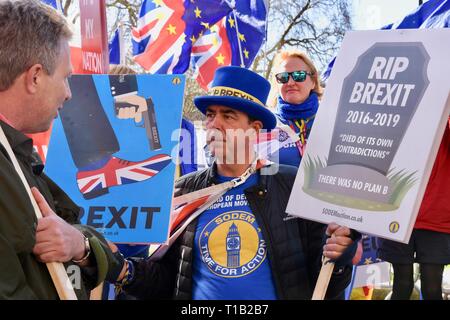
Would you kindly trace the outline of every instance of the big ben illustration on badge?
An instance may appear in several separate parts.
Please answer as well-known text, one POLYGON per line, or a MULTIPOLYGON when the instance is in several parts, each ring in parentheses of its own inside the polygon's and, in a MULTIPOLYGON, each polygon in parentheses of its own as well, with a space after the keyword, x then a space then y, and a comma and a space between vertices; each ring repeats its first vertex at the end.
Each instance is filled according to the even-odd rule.
POLYGON ((230 227, 228 231, 226 239, 227 261, 227 267, 239 267, 240 263, 241 238, 238 230, 236 225, 233 223, 230 227))

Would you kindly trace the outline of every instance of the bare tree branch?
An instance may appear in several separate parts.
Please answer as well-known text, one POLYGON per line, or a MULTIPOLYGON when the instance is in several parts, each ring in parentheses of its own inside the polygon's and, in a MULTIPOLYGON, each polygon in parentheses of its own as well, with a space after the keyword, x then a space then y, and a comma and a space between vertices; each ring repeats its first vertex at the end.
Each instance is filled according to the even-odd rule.
POLYGON ((274 66, 272 62, 275 52, 283 48, 298 48, 307 52, 312 58, 319 70, 324 67, 331 58, 335 55, 341 41, 346 31, 351 28, 350 1, 346 0, 270 0, 268 23, 269 31, 272 37, 269 37, 268 42, 265 46, 270 49, 263 49, 255 59, 252 68, 256 71, 261 73, 268 79, 274 66))

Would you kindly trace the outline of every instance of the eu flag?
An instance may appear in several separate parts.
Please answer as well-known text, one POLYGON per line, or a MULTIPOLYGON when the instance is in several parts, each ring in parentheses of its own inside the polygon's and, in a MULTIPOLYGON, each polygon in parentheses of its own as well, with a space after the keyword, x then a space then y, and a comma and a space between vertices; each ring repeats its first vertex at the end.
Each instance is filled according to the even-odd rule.
POLYGON ((267 7, 264 0, 244 1, 236 1, 234 9, 227 1, 219 0, 177 0, 171 1, 163 0, 143 1, 140 12, 140 17, 136 28, 132 30, 133 40, 133 51, 134 59, 145 69, 153 73, 184 73, 193 63, 194 76, 205 89, 210 82, 215 70, 222 65, 241 65, 246 67, 250 66, 262 43, 265 35, 267 7))

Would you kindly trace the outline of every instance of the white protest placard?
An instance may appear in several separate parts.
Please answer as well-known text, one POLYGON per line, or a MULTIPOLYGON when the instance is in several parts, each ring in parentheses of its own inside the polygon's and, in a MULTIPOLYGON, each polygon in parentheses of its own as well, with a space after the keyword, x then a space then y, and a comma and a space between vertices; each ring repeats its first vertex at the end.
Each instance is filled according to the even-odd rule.
POLYGON ((401 242, 408 242, 422 199, 450 111, 450 61, 450 29, 360 31, 347 33, 345 37, 329 80, 308 142, 308 146, 300 166, 287 208, 289 214, 325 223, 335 222, 366 233, 401 242))

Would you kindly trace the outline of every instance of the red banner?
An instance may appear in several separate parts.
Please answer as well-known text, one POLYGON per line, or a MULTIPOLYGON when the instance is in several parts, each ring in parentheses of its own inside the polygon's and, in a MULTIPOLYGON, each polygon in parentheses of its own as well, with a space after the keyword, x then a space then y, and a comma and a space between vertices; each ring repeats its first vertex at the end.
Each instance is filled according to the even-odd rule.
POLYGON ((81 38, 82 49, 81 47, 82 69, 84 74, 97 74, 108 73, 109 61, 109 56, 108 41, 106 21, 106 9, 104 1, 92 0, 79 0, 80 14, 81 38))

